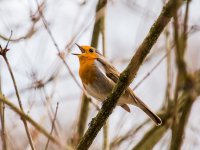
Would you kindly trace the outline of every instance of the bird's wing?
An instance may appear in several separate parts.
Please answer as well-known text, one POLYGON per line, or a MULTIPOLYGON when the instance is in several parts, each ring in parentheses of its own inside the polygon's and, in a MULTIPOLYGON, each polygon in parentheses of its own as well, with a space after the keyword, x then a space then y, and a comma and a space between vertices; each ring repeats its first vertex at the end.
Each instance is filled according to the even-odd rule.
MULTIPOLYGON (((117 83, 117 82, 119 78, 120 74, 117 70, 117 69, 114 68, 101 54, 99 58, 97 58, 98 62, 100 62, 103 67, 105 71, 106 76, 110 79, 115 83, 117 83)), ((130 87, 128 87, 125 91, 126 94, 130 94, 133 99, 135 104, 137 104, 138 100, 130 87)))
MULTIPOLYGON (((98 58, 97 59, 97 60, 103 67, 105 71, 106 76, 110 79, 115 83, 117 83, 117 82, 119 78, 120 74, 117 70, 117 69, 114 68, 106 59, 101 56, 98 58)), ((122 108, 128 112, 130 112, 130 109, 128 105, 126 104, 121 105, 122 108)), ((124 92, 128 92, 127 90, 124 92)))
MULTIPOLYGON (((134 94, 133 90, 129 87, 125 90, 125 94, 130 94, 134 102, 134 104, 143 110, 156 124, 157 125, 158 125, 162 124, 162 120, 148 108, 146 104, 145 104, 134 94)), ((117 70, 117 69, 114 68, 101 54, 100 56, 97 60, 99 61, 97 62, 100 62, 103 67, 105 71, 106 76, 110 79, 115 83, 118 81, 120 74, 117 70)), ((120 106, 128 112, 130 112, 130 109, 127 104, 124 104, 120 106)))
POLYGON ((100 63, 103 67, 105 71, 106 76, 110 79, 115 83, 118 81, 120 74, 117 70, 117 69, 114 68, 105 58, 101 57, 100 57, 96 59, 99 61, 97 62, 101 62, 100 63))

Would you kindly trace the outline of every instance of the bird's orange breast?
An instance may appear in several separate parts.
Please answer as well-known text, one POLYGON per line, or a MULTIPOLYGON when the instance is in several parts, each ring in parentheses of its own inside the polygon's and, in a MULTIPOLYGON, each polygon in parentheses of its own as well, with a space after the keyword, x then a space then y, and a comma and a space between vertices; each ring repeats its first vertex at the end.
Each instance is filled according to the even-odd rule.
POLYGON ((92 83, 95 79, 96 73, 96 67, 94 63, 95 60, 93 59, 82 58, 81 60, 80 58, 80 62, 79 75, 81 79, 84 84, 88 84, 92 83))

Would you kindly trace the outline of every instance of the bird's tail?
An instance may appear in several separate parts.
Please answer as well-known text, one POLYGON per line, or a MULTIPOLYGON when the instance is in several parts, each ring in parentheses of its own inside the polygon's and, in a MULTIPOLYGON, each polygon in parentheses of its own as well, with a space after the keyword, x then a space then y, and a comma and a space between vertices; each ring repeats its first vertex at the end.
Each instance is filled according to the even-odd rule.
POLYGON ((157 126, 161 125, 162 124, 162 120, 154 113, 149 109, 147 105, 142 102, 139 98, 134 95, 134 99, 136 100, 136 105, 146 113, 150 118, 150 119, 154 121, 157 126))

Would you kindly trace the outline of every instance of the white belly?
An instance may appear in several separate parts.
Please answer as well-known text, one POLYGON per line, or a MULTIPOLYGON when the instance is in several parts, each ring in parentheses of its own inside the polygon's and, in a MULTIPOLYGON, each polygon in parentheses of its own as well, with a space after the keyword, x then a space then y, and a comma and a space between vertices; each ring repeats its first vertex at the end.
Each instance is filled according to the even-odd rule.
MULTIPOLYGON (((85 89, 88 94, 98 100, 102 102, 107 99, 108 96, 110 95, 115 84, 112 80, 107 77, 102 71, 97 68, 96 71, 97 71, 96 74, 94 81, 91 83, 85 84, 83 83, 85 89)), ((118 101, 117 105, 118 104, 119 105, 127 103, 132 103, 132 101, 129 96, 130 95, 125 95, 123 94, 118 101)))
MULTIPOLYGON (((108 87, 104 86, 103 89, 101 86, 101 88, 98 86, 91 86, 89 83, 88 85, 84 85, 86 92, 91 96, 97 100, 102 102, 107 99, 107 98, 111 92, 113 90, 108 87), (110 92, 107 92, 108 91, 110 92)), ((124 103, 128 104, 132 104, 132 100, 129 100, 131 99, 123 94, 118 101, 117 105, 126 104, 124 103)))
POLYGON ((84 86, 86 91, 89 95, 102 102, 107 98, 108 94, 104 93, 102 93, 102 92, 98 87, 94 87, 89 84, 85 85, 84 86))

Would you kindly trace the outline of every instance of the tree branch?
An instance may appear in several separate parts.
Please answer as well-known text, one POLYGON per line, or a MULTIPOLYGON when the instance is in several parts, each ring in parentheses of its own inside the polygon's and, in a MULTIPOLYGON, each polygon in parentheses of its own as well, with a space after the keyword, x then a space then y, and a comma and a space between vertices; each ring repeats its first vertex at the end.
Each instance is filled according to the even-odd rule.
MULTIPOLYGON (((192 92, 193 84, 193 80, 189 75, 186 69, 186 64, 184 59, 184 55, 186 50, 187 40, 187 24, 189 8, 189 0, 188 0, 186 4, 186 11, 184 21, 183 30, 180 34, 180 28, 178 27, 178 23, 179 19, 177 13, 178 15, 178 10, 176 9, 174 16, 174 38, 176 46, 175 52, 176 56, 176 64, 178 68, 177 80, 175 93, 174 100, 174 112, 173 114, 174 118, 172 128, 172 135, 170 149, 173 150, 177 150, 181 149, 182 142, 183 140, 184 130, 189 116, 190 110, 192 106, 194 98, 195 97, 191 94, 192 92), (188 105, 183 108, 183 112, 180 116, 177 112, 178 99, 178 95, 183 92, 188 95, 188 99, 189 101, 188 105)), ((179 0, 175 0, 176 6, 177 5, 182 2, 179 0)))
MULTIPOLYGON (((0 54, 4 59, 6 63, 8 70, 11 76, 11 78, 13 82, 13 84, 17 98, 19 105, 20 108, 23 113, 24 111, 21 100, 20 96, 16 82, 11 66, 8 60, 6 55, 9 49, 8 48, 9 43, 12 36, 12 30, 8 41, 7 42, 7 43, 4 49, 1 46, 0 50, 0 54)), ((28 139, 30 145, 32 150, 35 150, 35 147, 33 142, 32 137, 29 130, 26 120, 25 121, 22 117, 22 121, 24 125, 25 129, 28 139)))
POLYGON ((153 149, 154 145, 158 142, 169 128, 170 124, 169 126, 169 123, 165 123, 164 125, 160 126, 159 127, 155 126, 150 130, 147 132, 143 138, 132 150, 144 150, 144 149, 148 150, 153 149))
POLYGON ((36 122, 30 117, 18 108, 5 97, 1 94, 3 93, 0 93, 0 102, 2 102, 7 105, 14 111, 19 115, 25 120, 27 121, 33 126, 40 132, 50 140, 62 148, 66 149, 70 149, 68 150, 72 149, 71 147, 64 145, 57 139, 51 135, 50 136, 49 132, 36 122))
MULTIPOLYGON (((176 133, 178 138, 173 140, 176 140, 176 142, 174 142, 174 149, 176 149, 181 145, 183 138, 184 130, 192 105, 195 100, 200 94, 200 70, 198 70, 192 75, 191 75, 194 84, 191 88, 190 91, 182 93, 178 100, 179 104, 177 106, 178 115, 180 115, 180 122, 176 133)), ((159 134, 158 131, 160 127, 156 128, 154 127, 148 131, 133 149, 135 150, 146 149, 152 149, 154 146, 159 140, 170 127, 172 123, 174 110, 173 109, 169 109, 171 110, 168 110, 161 112, 160 116, 163 122, 163 126, 168 127, 164 129, 159 134), (154 139, 156 137, 156 139, 158 135, 160 138, 159 138, 156 143, 154 139), (170 123, 170 126, 166 124, 170 123)))
POLYGON ((109 116, 112 112, 116 105, 117 101, 122 94, 123 92, 129 85, 132 81, 140 67, 144 59, 150 51, 152 47, 155 43, 162 32, 165 26, 167 25, 171 18, 173 14, 174 10, 174 0, 170 0, 164 7, 160 15, 156 21, 151 28, 148 35, 147 36, 144 40, 143 42, 137 50, 136 53, 131 60, 131 61, 127 67, 122 73, 118 81, 111 94, 107 99, 103 105, 101 109, 97 115, 91 122, 89 128, 81 140, 77 147, 77 150, 86 150, 89 148, 93 141, 96 136, 102 127, 109 116))
MULTIPOLYGON (((52 135, 54 128, 57 114, 58 110, 59 103, 57 102, 56 110, 54 116, 53 120, 52 121, 52 125, 50 133, 50 135, 52 135)), ((49 143, 50 139, 48 138, 45 148, 45 150, 49 149, 48 148, 49 143)))
MULTIPOLYGON (((1 127, 1 132, 0 130, 1 134, 2 144, 2 148, 3 150, 7 150, 7 139, 5 138, 7 138, 5 126, 5 106, 3 102, 0 102, 0 113, 1 127)), ((0 93, 2 93, 2 88, 1 85, 2 87, 1 76, 1 69, 0 70, 0 93)), ((1 68, 1 63, 0 62, 0 66, 1 68)))

